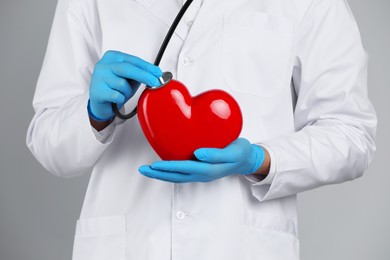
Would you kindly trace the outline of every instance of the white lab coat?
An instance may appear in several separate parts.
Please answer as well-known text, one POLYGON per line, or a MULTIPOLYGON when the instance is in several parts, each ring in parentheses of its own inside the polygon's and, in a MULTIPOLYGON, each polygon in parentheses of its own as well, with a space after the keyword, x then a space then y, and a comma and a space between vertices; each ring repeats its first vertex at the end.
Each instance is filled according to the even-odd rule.
MULTIPOLYGON (((36 113, 27 132, 27 145, 42 165, 54 174, 63 177, 70 177, 92 172, 80 218, 77 223, 73 254, 73 260, 171 260, 294 260, 299 259, 299 244, 297 226, 296 194, 320 186, 347 181, 361 176, 371 161, 375 150, 376 114, 367 96, 367 54, 363 48, 356 23, 345 0, 205 0, 193 23, 185 16, 174 34, 160 65, 163 71, 170 71, 195 95, 211 88, 223 89, 232 94, 241 106, 244 122, 241 136, 266 147, 271 155, 271 171, 264 180, 251 176, 232 175, 209 183, 175 184, 147 178, 138 172, 138 166, 160 160, 146 140, 136 118, 126 121, 117 119, 108 127, 99 133, 90 126, 86 107, 89 93, 89 83, 94 65, 107 50, 116 50, 135 55, 152 62, 169 27, 180 8, 177 0, 59 0, 46 55, 34 98, 33 105, 36 113)), ((127 113, 134 108, 141 91, 124 106, 127 113)))

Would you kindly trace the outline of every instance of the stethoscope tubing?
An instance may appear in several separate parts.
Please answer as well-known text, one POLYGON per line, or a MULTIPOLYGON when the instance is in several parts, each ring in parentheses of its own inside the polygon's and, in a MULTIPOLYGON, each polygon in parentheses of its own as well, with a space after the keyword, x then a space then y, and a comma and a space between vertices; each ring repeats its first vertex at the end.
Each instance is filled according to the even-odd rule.
MULTIPOLYGON (((160 62, 165 51, 174 32, 177 26, 188 8, 193 1, 194 0, 187 0, 180 10, 173 22, 169 30, 166 35, 157 55, 155 60, 154 65, 159 66, 160 62)), ((128 114, 121 114, 118 108, 116 103, 111 103, 113 111, 114 111, 116 117, 121 118, 119 119, 127 120, 133 117, 137 114, 137 106, 128 114)))

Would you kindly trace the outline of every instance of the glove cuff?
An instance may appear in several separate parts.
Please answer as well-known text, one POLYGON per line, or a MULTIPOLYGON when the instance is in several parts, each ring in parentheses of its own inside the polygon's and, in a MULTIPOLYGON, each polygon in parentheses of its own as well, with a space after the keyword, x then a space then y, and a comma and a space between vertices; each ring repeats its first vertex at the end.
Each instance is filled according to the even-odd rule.
POLYGON ((254 150, 255 158, 255 165, 251 172, 252 173, 253 173, 259 169, 263 163, 265 158, 265 154, 264 150, 261 146, 256 144, 252 144, 253 150, 254 150))
POLYGON ((88 98, 87 110, 89 115, 92 119, 96 121, 103 122, 108 121, 112 119, 112 117, 107 119, 102 119, 95 116, 92 111, 90 105, 90 101, 88 98))

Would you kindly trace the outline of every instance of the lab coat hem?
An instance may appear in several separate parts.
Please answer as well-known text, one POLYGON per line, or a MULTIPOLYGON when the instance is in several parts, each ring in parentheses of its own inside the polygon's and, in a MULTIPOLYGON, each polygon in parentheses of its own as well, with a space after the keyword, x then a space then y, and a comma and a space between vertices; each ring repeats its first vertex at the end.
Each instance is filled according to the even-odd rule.
POLYGON ((115 127, 113 123, 110 123, 107 127, 100 131, 97 131, 92 125, 91 128, 96 139, 98 141, 103 144, 109 143, 111 142, 113 138, 113 134, 115 127))
POLYGON ((82 113, 81 120, 83 125, 85 126, 84 130, 84 135, 87 139, 85 141, 91 144, 95 147, 105 147, 112 142, 115 133, 114 128, 114 124, 112 123, 104 129, 103 130, 99 132, 95 129, 93 127, 90 123, 87 107, 89 96, 88 92, 87 94, 82 97, 82 113))

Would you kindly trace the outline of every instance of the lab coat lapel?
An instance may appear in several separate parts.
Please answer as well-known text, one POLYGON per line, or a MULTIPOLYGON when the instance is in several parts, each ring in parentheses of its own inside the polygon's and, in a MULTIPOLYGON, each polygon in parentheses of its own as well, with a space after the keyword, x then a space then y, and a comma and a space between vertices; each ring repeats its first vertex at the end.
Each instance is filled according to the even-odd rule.
POLYGON ((204 0, 199 12, 186 39, 186 44, 190 44, 196 41, 205 32, 212 27, 222 19, 225 14, 241 5, 245 1, 241 0, 204 0))
MULTIPOLYGON (((155 16, 159 18, 167 27, 167 33, 175 18, 180 10, 180 6, 178 5, 177 1, 173 0, 134 0, 143 6, 148 10, 155 16)), ((185 24, 181 22, 176 29, 174 35, 178 36, 183 42, 187 36, 188 32, 188 28, 185 24)))

